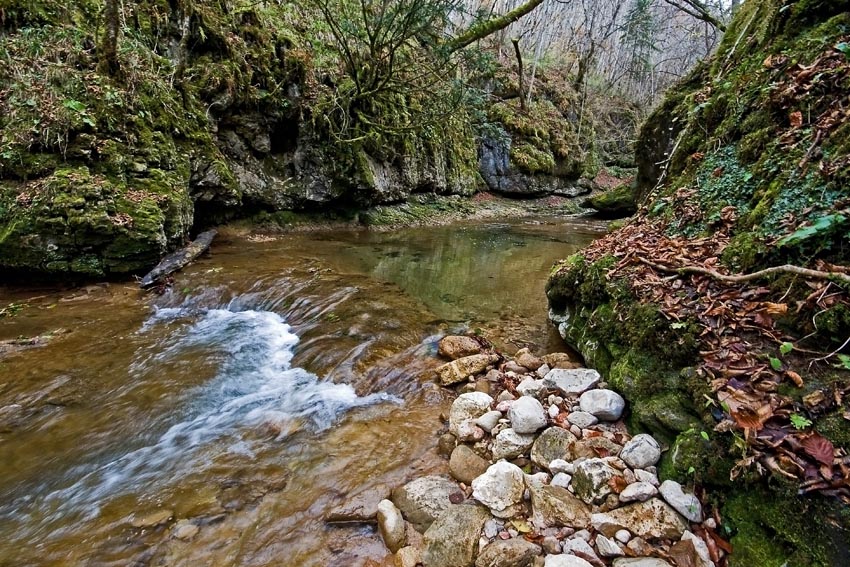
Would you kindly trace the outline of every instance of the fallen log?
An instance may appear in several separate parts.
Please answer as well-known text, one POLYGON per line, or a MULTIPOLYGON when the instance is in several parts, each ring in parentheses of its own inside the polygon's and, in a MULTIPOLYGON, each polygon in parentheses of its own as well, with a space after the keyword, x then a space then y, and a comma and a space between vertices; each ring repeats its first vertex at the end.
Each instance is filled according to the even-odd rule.
POLYGON ((196 239, 181 249, 167 256, 155 267, 140 280, 140 287, 144 289, 154 285, 163 278, 181 269, 193 261, 206 251, 210 246, 214 238, 217 234, 217 230, 209 230, 198 235, 196 239))

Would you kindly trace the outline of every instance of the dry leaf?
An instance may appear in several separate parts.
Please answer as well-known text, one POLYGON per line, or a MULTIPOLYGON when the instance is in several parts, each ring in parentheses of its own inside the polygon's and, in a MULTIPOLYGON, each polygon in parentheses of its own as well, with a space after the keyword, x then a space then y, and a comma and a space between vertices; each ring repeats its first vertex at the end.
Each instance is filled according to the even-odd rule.
POLYGON ((805 452, 819 462, 825 465, 832 465, 834 457, 834 446, 829 440, 817 433, 814 433, 802 440, 802 446, 805 452))
POLYGON ((802 377, 796 372, 789 370, 785 372, 786 375, 798 388, 803 386, 804 384, 802 377))
POLYGON ((796 111, 792 113, 789 118, 792 128, 798 128, 802 126, 803 120, 802 114, 800 111, 796 111))

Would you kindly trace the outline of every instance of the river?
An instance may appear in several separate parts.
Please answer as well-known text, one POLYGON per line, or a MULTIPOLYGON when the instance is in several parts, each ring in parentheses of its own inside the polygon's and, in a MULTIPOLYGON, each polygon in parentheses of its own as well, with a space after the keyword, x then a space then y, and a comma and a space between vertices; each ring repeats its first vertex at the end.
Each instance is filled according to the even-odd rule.
POLYGON ((605 224, 581 219, 545 219, 534 221, 490 222, 383 232, 343 230, 281 235, 243 235, 227 230, 207 255, 175 277, 173 288, 161 295, 141 293, 133 282, 115 282, 67 290, 0 288, 0 306, 20 306, 15 315, 0 318, 0 340, 45 335, 42 346, 0 353, 0 565, 147 565, 354 566, 381 559, 386 552, 372 525, 327 525, 327 514, 378 500, 392 487, 428 472, 445 472, 445 462, 436 455, 436 434, 452 394, 435 386, 428 372, 437 365, 436 340, 446 332, 478 331, 509 353, 525 345, 540 353, 565 348, 546 322, 545 280, 553 262, 572 253, 602 233, 605 224))

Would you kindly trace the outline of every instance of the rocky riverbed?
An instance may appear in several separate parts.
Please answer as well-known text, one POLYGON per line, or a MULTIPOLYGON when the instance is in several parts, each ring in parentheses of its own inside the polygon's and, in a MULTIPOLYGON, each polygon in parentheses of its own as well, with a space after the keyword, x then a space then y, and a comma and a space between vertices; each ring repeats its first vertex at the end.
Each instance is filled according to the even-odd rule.
POLYGON ((449 476, 422 476, 398 487, 377 506, 377 526, 390 553, 382 565, 402 567, 533 567, 711 567, 725 565, 730 547, 717 531, 721 521, 718 513, 704 505, 705 495, 673 480, 659 480, 656 466, 666 448, 648 434, 629 435, 622 418, 629 412, 626 401, 606 384, 595 370, 584 368, 565 352, 537 357, 524 348, 508 360, 478 336, 447 336, 439 342, 439 354, 451 360, 435 371, 441 385, 459 390, 446 418, 447 430, 440 438, 440 453, 448 459, 449 476))

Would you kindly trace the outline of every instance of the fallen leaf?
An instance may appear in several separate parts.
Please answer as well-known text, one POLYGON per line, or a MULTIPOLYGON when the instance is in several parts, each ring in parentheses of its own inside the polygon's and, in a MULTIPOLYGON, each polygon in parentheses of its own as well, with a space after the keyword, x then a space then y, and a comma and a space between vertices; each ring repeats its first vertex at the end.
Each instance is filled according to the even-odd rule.
POLYGON ((802 440, 802 446, 805 452, 819 462, 825 465, 832 465, 834 457, 834 446, 829 440, 817 433, 814 433, 802 440))
POLYGON ((802 113, 799 111, 794 111, 789 117, 792 128, 798 128, 802 126, 803 120, 802 113))
POLYGON ((802 377, 796 372, 789 370, 788 369, 785 373, 788 378, 799 388, 803 386, 804 384, 802 377))

